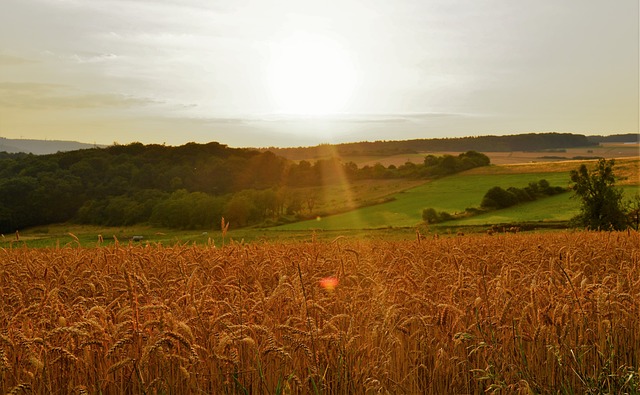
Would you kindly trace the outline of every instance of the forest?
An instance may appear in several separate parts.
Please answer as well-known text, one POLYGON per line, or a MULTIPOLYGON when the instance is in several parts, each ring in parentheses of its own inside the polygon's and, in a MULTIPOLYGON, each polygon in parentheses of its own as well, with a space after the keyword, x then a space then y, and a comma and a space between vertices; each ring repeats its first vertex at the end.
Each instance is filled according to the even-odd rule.
POLYGON ((216 142, 205 144, 190 143, 177 147, 137 143, 79 150, 46 155, 0 153, 0 233, 9 233, 26 227, 71 221, 79 223, 113 226, 123 226, 141 223, 184 229, 211 229, 223 216, 238 226, 256 225, 268 220, 289 221, 305 218, 304 197, 290 191, 296 188, 331 184, 343 180, 359 180, 389 178, 433 178, 489 164, 489 157, 475 151, 468 151, 459 155, 426 156, 423 164, 407 163, 401 166, 379 164, 359 167, 353 162, 344 162, 336 157, 320 160, 295 162, 270 152, 241 148, 231 148, 216 142))
MULTIPOLYGON (((313 158, 320 158, 332 155, 348 156, 367 155, 391 155, 424 152, 461 152, 472 150, 483 152, 541 151, 553 149, 559 149, 594 146, 601 142, 610 142, 603 136, 589 136, 566 133, 527 133, 515 135, 497 136, 493 135, 449 138, 418 139, 398 141, 383 141, 346 143, 333 145, 326 144, 313 147, 281 148, 270 147, 269 150, 279 155, 290 159, 313 158)), ((634 141, 630 135, 619 135, 617 140, 612 138, 612 142, 625 141, 634 141)))

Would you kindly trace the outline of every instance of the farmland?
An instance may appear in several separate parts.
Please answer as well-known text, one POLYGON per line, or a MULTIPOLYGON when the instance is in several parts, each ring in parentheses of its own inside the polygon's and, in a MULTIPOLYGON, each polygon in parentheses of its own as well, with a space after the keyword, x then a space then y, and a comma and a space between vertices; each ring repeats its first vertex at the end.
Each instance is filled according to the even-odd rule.
MULTIPOLYGON (((527 163, 553 163, 571 160, 578 158, 600 157, 609 159, 613 158, 636 157, 640 156, 640 146, 636 144, 603 143, 597 146, 580 148, 569 148, 560 150, 532 151, 483 152, 490 157, 492 164, 501 165, 507 165, 527 163)), ((448 152, 429 152, 411 153, 380 156, 345 156, 343 159, 347 161, 352 161, 361 166, 381 163, 386 166, 392 165, 399 166, 407 162, 420 163, 424 160, 424 156, 428 154, 434 154, 438 155, 447 154, 457 155, 460 151, 450 151, 448 152)))
POLYGON ((512 186, 523 187, 530 182, 545 178, 553 185, 567 186, 569 177, 567 173, 510 174, 498 175, 467 175, 463 173, 424 184, 395 195, 394 201, 312 221, 295 223, 278 227, 278 229, 300 230, 305 229, 345 229, 376 228, 388 226, 414 226, 421 222, 421 211, 427 207, 432 207, 439 211, 456 212, 464 211, 468 207, 477 207, 487 190, 496 185, 506 187, 512 186))
POLYGON ((3 296, 0 313, 0 392, 5 393, 179 393, 476 393, 498 391, 509 393, 635 393, 640 391, 639 361, 640 355, 640 233, 632 232, 558 232, 543 234, 509 234, 438 238, 416 238, 411 241, 356 241, 339 237, 329 243, 310 239, 304 242, 243 244, 229 241, 225 246, 162 245, 130 246, 117 244, 95 249, 71 245, 59 248, 5 248, 0 250, 0 292, 3 296), (338 282, 335 288, 323 286, 326 277, 338 282))
MULTIPOLYGON (((349 229, 378 228, 390 226, 403 227, 413 227, 422 222, 421 213, 424 208, 431 207, 439 211, 445 211, 450 213, 461 212, 470 207, 478 207, 485 192, 493 186, 510 187, 524 187, 530 182, 546 179, 552 186, 569 187, 570 179, 569 172, 585 161, 569 161, 556 163, 544 163, 491 166, 478 168, 422 184, 393 195, 393 199, 385 203, 331 216, 280 226, 274 229, 289 230, 318 229, 349 229)), ((579 212, 579 202, 570 198, 572 194, 568 193, 513 207, 509 209, 496 211, 479 216, 444 224, 451 227, 482 224, 550 221, 567 221, 579 212)), ((624 188, 625 196, 630 198, 639 191, 640 177, 638 170, 638 159, 620 159, 616 161, 616 170, 621 179, 619 184, 624 188)))

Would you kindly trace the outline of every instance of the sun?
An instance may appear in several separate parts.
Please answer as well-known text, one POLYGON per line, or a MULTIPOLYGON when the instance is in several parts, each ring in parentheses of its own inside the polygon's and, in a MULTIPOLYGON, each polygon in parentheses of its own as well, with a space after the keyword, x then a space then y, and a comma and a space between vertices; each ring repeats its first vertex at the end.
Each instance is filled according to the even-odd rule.
POLYGON ((295 34, 273 45, 269 64, 268 77, 270 94, 277 112, 295 115, 326 115, 344 112, 347 108, 355 86, 355 73, 353 64, 348 53, 336 42, 326 37, 308 34, 295 34))

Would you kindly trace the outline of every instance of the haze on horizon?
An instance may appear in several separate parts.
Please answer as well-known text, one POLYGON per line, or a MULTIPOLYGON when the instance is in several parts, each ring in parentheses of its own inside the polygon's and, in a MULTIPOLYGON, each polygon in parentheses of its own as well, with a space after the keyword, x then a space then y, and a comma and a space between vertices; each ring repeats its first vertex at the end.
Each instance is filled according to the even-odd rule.
POLYGON ((637 0, 547 0, 514 2, 507 0, 437 0, 369 1, 245 0, 229 2, 198 0, 3 0, 0 6, 0 137, 82 141, 101 144, 139 142, 177 144, 216 141, 232 146, 293 146, 368 140, 422 138, 551 131, 590 134, 639 133, 639 5, 637 0))

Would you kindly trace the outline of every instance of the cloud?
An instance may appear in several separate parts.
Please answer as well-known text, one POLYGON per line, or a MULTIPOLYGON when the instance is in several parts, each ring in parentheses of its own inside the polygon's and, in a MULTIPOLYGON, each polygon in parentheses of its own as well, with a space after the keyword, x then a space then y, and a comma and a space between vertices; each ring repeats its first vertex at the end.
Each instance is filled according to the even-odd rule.
POLYGON ((70 58, 78 63, 93 63, 104 62, 114 60, 118 58, 118 56, 112 53, 103 53, 99 54, 73 54, 70 58))
POLYGON ((342 2, 316 2, 291 0, 226 2, 205 0, 2 0, 0 19, 0 133, 75 133, 84 140, 122 132, 117 139, 125 142, 134 131, 137 139, 172 141, 215 139, 237 145, 286 145, 332 139, 349 140, 423 137, 430 132, 433 136, 541 130, 568 130, 582 132, 591 130, 638 131, 638 0, 617 0, 613 2, 585 2, 578 0, 531 2, 521 6, 507 0, 489 0, 485 2, 443 0, 391 2, 347 0, 342 2), (273 47, 290 35, 302 32, 325 34, 348 51, 359 76, 347 114, 314 117, 276 114, 268 71, 273 47))
POLYGON ((35 63, 35 61, 28 59, 22 57, 5 54, 0 53, 0 66, 10 66, 26 64, 31 63, 35 63))
POLYGON ((326 115, 300 115, 278 114, 271 114, 241 118, 246 123, 288 123, 292 124, 325 123, 356 124, 385 124, 390 123, 395 124, 399 123, 422 122, 431 120, 449 118, 466 118, 474 116, 473 114, 437 112, 430 112, 428 113, 368 113, 354 114, 350 113, 326 115))
POLYGON ((14 108, 34 110, 52 110, 75 109, 104 108, 125 108, 142 106, 158 102, 150 99, 132 97, 119 94, 99 93, 86 93, 80 92, 67 85, 59 84, 28 82, 0 82, 0 108, 14 108))

